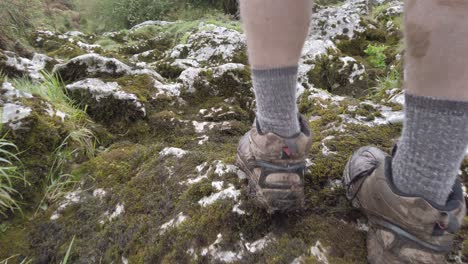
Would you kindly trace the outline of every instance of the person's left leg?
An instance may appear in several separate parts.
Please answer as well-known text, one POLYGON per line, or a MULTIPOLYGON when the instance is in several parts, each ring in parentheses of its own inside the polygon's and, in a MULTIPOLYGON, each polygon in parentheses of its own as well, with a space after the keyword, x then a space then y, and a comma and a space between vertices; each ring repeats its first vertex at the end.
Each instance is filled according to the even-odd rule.
POLYGON ((304 42, 308 32, 310 18, 312 10, 312 0, 296 0, 292 1, 276 0, 240 0, 240 6, 242 23, 246 33, 249 62, 252 69, 253 84, 256 98, 256 117, 263 132, 271 132, 283 137, 294 137, 301 131, 297 117, 298 113, 296 101, 296 89, 298 64, 304 42))
POLYGON ((246 33, 249 59, 252 70, 253 83, 256 99, 256 121, 252 129, 241 139, 238 149, 237 165, 247 174, 252 192, 256 197, 269 211, 284 211, 301 208, 304 202, 303 183, 303 175, 305 168, 305 159, 311 144, 311 136, 307 121, 298 115, 296 100, 296 88, 298 64, 304 42, 308 32, 309 21, 312 10, 312 0, 295 0, 291 1, 277 0, 240 0, 242 22, 246 33))

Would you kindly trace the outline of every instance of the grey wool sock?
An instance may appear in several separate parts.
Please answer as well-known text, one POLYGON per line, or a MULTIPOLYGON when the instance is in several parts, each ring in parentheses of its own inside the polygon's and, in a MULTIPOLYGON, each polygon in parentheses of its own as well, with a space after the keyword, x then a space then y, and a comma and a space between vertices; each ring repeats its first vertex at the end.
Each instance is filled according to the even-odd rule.
POLYGON ((464 157, 468 142, 468 102, 446 100, 406 94, 405 99, 405 118, 403 130, 392 165, 393 180, 397 188, 403 192, 412 195, 421 197, 440 205, 445 205, 459 171, 461 163, 464 157))
POLYGON ((256 105, 257 109, 256 116, 258 122, 263 133, 272 132, 283 137, 292 137, 300 132, 300 127, 298 119, 298 110, 296 102, 296 87, 298 66, 279 68, 269 69, 252 69, 253 83, 256 99, 256 105))

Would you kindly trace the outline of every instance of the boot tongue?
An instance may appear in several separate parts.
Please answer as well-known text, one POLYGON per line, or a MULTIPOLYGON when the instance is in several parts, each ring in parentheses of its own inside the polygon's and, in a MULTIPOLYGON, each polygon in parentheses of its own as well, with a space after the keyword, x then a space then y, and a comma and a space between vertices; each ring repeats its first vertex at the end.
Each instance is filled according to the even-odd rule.
POLYGON ((439 228, 446 231, 450 233, 454 233, 458 231, 460 229, 461 225, 456 216, 451 212, 440 212, 440 217, 437 223, 439 228))
POLYGON ((284 139, 284 141, 286 145, 282 149, 284 155, 285 153, 288 158, 295 157, 298 155, 298 147, 295 139, 284 139))

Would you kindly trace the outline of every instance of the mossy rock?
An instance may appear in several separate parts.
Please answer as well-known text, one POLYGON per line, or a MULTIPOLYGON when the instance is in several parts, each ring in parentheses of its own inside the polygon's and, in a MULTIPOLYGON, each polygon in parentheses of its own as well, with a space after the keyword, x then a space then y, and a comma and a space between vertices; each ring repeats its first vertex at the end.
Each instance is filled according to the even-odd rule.
POLYGON ((223 102, 214 105, 214 106, 208 109, 204 109, 199 111, 199 115, 206 121, 217 121, 215 122, 233 120, 244 121, 249 119, 249 114, 247 111, 236 105, 232 105, 225 102, 223 102))
MULTIPOLYGON (((69 96, 76 101, 79 106, 86 110, 89 115, 95 120, 107 125, 111 125, 117 122, 122 122, 129 124, 134 121, 144 118, 146 115, 146 111, 144 105, 134 93, 122 93, 124 90, 119 87, 117 83, 105 83, 97 79, 87 79, 67 86, 69 96), (116 90, 108 91, 104 88, 101 93, 98 89, 105 86, 109 86, 116 87, 116 90)), ((139 97, 144 99, 144 94, 139 97)))
POLYGON ((45 177, 53 163, 55 158, 52 154, 68 135, 69 131, 65 123, 58 116, 50 116, 45 109, 48 107, 46 102, 39 98, 33 98, 23 99, 22 104, 32 109, 31 113, 25 118, 21 120, 22 124, 19 129, 12 129, 8 126, 3 126, 1 133, 5 139, 9 140, 15 144, 21 153, 19 157, 22 161, 26 179, 29 184, 25 184, 19 180, 14 187, 22 197, 22 201, 25 205, 24 209, 34 207, 40 195, 44 183, 45 177))
POLYGON ((357 97, 365 96, 368 92, 369 87, 369 80, 366 71, 365 66, 355 59, 351 57, 342 57, 341 54, 332 51, 328 54, 318 55, 313 62, 313 67, 307 74, 309 80, 314 86, 328 91, 331 93, 339 95, 347 95, 357 97))
POLYGON ((156 66, 157 72, 161 74, 164 78, 170 79, 174 79, 178 78, 183 71, 185 69, 172 65, 172 61, 163 60, 158 62, 157 62, 155 66, 156 66))
POLYGON ((76 45, 75 45, 71 43, 64 43, 57 48, 59 49, 54 49, 50 52, 48 52, 48 56, 56 58, 69 59, 88 53, 82 49, 76 45))
POLYGON ((394 34, 389 34, 386 28, 386 24, 377 22, 364 18, 362 18, 360 24, 365 30, 361 32, 355 32, 354 38, 350 39, 346 36, 337 36, 336 40, 336 44, 340 51, 350 56, 355 56, 362 57, 366 56, 364 51, 369 44, 373 43, 382 44, 390 47, 398 45, 402 38, 402 34, 401 32, 394 34))
POLYGON ((128 34, 129 34, 128 30, 120 30, 122 31, 112 32, 107 32, 102 35, 106 38, 108 38, 118 43, 124 44, 125 43, 128 41, 128 34))
POLYGON ((53 72, 61 76, 62 80, 67 83, 79 80, 88 77, 113 78, 118 78, 131 73, 131 68, 127 65, 118 60, 113 58, 109 58, 96 54, 86 54, 74 58, 67 62, 67 63, 55 65, 53 72))
POLYGON ((227 64, 212 68, 205 71, 201 71, 199 77, 194 81, 195 97, 201 102, 205 101, 207 98, 216 96, 225 98, 234 97, 238 101, 241 108, 248 109, 248 106, 252 104, 253 98, 250 68, 246 66, 238 67, 241 65, 231 64, 227 64))
POLYGON ((22 77, 26 75, 26 73, 25 72, 18 69, 18 68, 8 64, 7 62, 8 60, 8 56, 4 54, 2 50, 0 50, 0 71, 8 77, 13 78, 18 77, 22 77))

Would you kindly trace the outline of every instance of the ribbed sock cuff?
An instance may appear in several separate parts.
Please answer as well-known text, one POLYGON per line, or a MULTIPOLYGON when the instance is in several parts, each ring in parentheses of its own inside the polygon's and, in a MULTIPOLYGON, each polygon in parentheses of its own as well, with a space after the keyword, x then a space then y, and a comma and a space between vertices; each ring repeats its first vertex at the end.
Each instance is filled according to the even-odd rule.
POLYGON ((298 72, 298 67, 296 64, 295 66, 291 66, 278 68, 262 69, 252 69, 252 73, 255 77, 265 79, 283 78, 287 78, 291 76, 297 76, 298 72))
POLYGON ((298 112, 296 100, 296 92, 298 65, 280 68, 262 69, 253 69, 253 82, 257 105, 257 110, 256 114, 259 125, 263 132, 271 132, 284 137, 290 137, 300 132, 300 126, 297 117, 298 112))
POLYGON ((464 101, 457 101, 453 100, 441 99, 432 97, 413 95, 405 92, 405 105, 406 109, 411 110, 415 109, 422 110, 433 113, 443 114, 446 115, 463 116, 467 115, 468 111, 468 102, 464 101))

